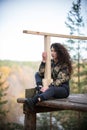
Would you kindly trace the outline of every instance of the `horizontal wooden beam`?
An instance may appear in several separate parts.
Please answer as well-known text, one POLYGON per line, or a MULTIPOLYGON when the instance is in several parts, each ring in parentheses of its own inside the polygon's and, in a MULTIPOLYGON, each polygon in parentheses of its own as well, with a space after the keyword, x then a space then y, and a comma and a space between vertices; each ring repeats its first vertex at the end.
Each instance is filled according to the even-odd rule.
POLYGON ((17 103, 25 103, 26 99, 27 98, 18 98, 17 101, 17 103))
MULTIPOLYGON (((38 113, 36 112, 40 112, 39 109, 40 111, 39 107, 42 107, 43 109, 42 108, 41 112, 44 110, 44 107, 47 112, 49 107, 49 112, 55 110, 55 111, 58 110, 73 110, 87 112, 87 94, 71 94, 68 98, 62 99, 56 99, 44 101, 37 104, 37 108, 39 108, 35 110, 39 110, 35 112, 38 113), (46 109, 47 107, 47 111, 46 109)), ((19 103, 24 103, 26 99, 27 98, 18 98, 17 101, 19 103)))
POLYGON ((56 112, 56 109, 61 110, 71 110, 78 111, 87 112, 87 105, 86 104, 82 104, 73 102, 66 100, 59 99, 61 100, 58 99, 56 100, 50 100, 39 103, 38 102, 38 106, 41 106, 39 107, 43 106, 44 109, 44 106, 48 108, 49 108, 49 113, 53 107, 54 108, 56 112))
POLYGON ((44 32, 33 31, 27 30, 23 30, 23 33, 37 35, 48 36, 52 37, 56 37, 65 38, 78 39, 83 40, 87 40, 87 36, 79 36, 71 35, 57 34, 44 32))

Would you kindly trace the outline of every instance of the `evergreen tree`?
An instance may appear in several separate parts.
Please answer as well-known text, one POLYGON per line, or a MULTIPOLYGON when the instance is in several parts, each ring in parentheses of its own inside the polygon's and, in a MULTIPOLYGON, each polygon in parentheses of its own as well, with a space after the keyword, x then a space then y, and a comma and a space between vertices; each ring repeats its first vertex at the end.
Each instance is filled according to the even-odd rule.
MULTIPOLYGON (((72 55, 72 59, 74 60, 75 66, 74 70, 76 70, 74 74, 74 77, 77 77, 75 81, 75 79, 73 80, 72 81, 74 86, 77 87, 78 85, 78 91, 81 92, 81 88, 83 84, 81 83, 82 81, 81 77, 82 72, 83 72, 84 72, 85 67, 82 63, 82 58, 83 58, 81 54, 82 54, 83 48, 84 50, 85 41, 79 40, 80 39, 76 40, 70 39, 66 42, 69 43, 69 51, 70 51, 72 55), (81 69, 82 71, 81 73, 81 69)), ((67 21, 65 23, 68 28, 69 28, 71 36, 72 35, 83 35, 82 32, 83 27, 84 29, 84 24, 83 17, 81 15, 81 0, 78 0, 72 3, 72 7, 68 14, 67 19, 67 21)))
POLYGON ((6 96, 6 92, 8 88, 8 86, 6 82, 6 80, 3 74, 1 72, 0 74, 0 129, 3 129, 3 124, 5 123, 5 119, 7 111, 7 110, 4 109, 4 105, 7 103, 7 99, 6 101, 4 97, 6 96))

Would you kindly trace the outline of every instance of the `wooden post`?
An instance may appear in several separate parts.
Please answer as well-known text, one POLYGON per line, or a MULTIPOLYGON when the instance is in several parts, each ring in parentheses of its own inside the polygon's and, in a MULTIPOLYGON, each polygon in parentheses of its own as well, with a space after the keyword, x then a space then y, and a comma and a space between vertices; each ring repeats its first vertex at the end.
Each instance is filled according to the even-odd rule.
MULTIPOLYGON (((24 106, 25 104, 24 109, 25 113, 23 114, 25 114, 24 125, 24 130, 36 130, 36 113, 34 112, 30 112, 25 103, 24 106)), ((31 98, 35 93, 35 89, 31 88, 33 89, 26 89, 25 96, 27 98, 31 98)))
POLYGON ((46 64, 45 69, 45 73, 43 81, 43 86, 47 86, 48 88, 48 86, 51 82, 52 81, 51 76, 51 59, 50 46, 50 36, 45 35, 44 38, 44 50, 47 54, 46 64))
POLYGON ((25 115, 24 126, 24 130, 36 130, 36 113, 26 113, 25 115))

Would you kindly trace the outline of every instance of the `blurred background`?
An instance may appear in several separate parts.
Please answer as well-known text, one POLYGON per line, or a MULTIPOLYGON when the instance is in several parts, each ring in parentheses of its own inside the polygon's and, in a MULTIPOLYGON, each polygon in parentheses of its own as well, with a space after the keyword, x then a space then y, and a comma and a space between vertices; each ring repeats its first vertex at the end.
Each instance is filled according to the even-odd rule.
MULTIPOLYGON (((60 0, 62 1, 54 0, 43 0, 45 1, 37 0, 0 0, 0 130, 23 130, 24 121, 23 106, 17 103, 17 98, 25 96, 25 89, 35 87, 35 81, 34 76, 36 71, 38 71, 39 65, 41 60, 41 56, 44 49, 44 40, 43 36, 39 36, 27 34, 23 34, 23 30, 27 30, 44 32, 71 35, 87 36, 87 7, 86 9, 87 1, 85 0, 60 0)), ((65 45, 69 52, 72 58, 74 71, 70 82, 71 86, 71 93, 87 93, 87 53, 87 40, 79 40, 60 38, 51 38, 51 43, 56 42, 60 42, 65 45)), ((63 111, 61 112, 56 112, 40 114, 37 114, 37 130, 43 129, 52 130, 87 130, 87 113, 76 112, 68 111, 63 111), (50 129, 50 117, 52 122, 50 129)))

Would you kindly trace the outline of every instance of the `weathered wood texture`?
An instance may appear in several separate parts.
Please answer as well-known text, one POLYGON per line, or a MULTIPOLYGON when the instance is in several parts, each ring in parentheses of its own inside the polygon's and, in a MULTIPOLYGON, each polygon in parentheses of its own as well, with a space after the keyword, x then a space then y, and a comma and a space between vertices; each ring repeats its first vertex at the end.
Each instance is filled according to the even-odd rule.
POLYGON ((78 39, 83 40, 87 40, 87 36, 79 36, 71 35, 57 34, 44 32, 33 31, 29 30, 23 30, 23 33, 29 34, 40 35, 45 36, 56 37, 65 38, 78 39))
MULTIPOLYGON (((23 111, 25 115, 24 126, 24 130, 36 130, 36 112, 33 112, 29 111, 29 110, 26 105, 25 103, 23 106, 23 111)), ((25 93, 25 97, 28 98, 33 97, 31 96, 35 95, 35 91, 36 93, 35 89, 26 89, 25 93)))
POLYGON ((38 106, 49 107, 50 108, 49 110, 50 112, 51 108, 57 108, 59 110, 73 110, 87 112, 87 96, 82 94, 77 94, 77 98, 76 95, 73 94, 71 95, 66 99, 56 99, 45 101, 41 103, 38 104, 38 106))
POLYGON ((24 126, 24 130, 36 130, 36 113, 33 113, 29 112, 31 113, 26 113, 25 115, 24 126))
MULTIPOLYGON (((36 107, 36 110, 40 108, 38 107, 43 108, 44 107, 46 111, 46 107, 48 112, 48 107, 50 112, 52 108, 52 112, 54 109, 58 110, 56 109, 61 110, 71 110, 84 111, 85 112, 86 111, 87 113, 87 94, 71 94, 68 98, 62 99, 52 99, 38 103, 36 107)), ((17 101, 19 103, 24 103, 25 99, 26 98, 18 98, 17 101)), ((26 93, 26 97, 31 97, 31 95, 29 94, 28 96, 29 90, 27 90, 26 93)), ((32 92, 33 96, 35 92, 33 88, 30 93, 31 93, 32 91, 33 93, 32 92)))
MULTIPOLYGON (((62 99, 52 99, 38 103, 35 108, 35 111, 33 112, 30 111, 26 105, 27 104, 23 104, 23 111, 25 115, 24 126, 24 130, 36 130, 36 113, 45 112, 57 111, 64 110, 74 110, 78 111, 87 112, 87 94, 71 94, 68 98, 62 99)), ((25 96, 26 97, 27 98, 20 98, 17 99, 17 102, 20 103, 24 103, 25 101, 26 100, 24 99, 29 98, 35 95, 35 89, 31 88, 33 89, 26 89, 25 96)))

